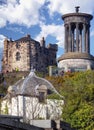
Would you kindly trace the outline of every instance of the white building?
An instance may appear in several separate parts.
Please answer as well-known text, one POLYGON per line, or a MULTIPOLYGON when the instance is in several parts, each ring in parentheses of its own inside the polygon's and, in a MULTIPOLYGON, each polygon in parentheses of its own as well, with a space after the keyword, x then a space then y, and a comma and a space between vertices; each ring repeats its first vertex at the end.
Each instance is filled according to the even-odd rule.
POLYGON ((18 116, 22 116, 24 122, 32 124, 32 121, 35 120, 43 119, 44 120, 60 119, 62 112, 62 110, 64 102, 62 98, 63 98, 55 89, 51 83, 44 79, 36 76, 34 72, 32 70, 29 75, 25 78, 23 78, 13 85, 8 88, 8 92, 4 99, 2 103, 2 108, 1 110, 4 115, 4 113, 6 114, 18 116), (58 96, 58 99, 51 99, 51 97, 50 95, 54 95, 54 94, 58 96), (50 96, 50 98, 48 97, 50 96))

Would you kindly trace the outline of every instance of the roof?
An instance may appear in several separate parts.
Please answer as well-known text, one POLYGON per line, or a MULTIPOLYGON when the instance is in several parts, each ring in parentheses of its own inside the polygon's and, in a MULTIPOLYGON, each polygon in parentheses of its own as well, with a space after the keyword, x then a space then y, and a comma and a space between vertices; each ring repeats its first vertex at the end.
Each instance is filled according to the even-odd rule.
POLYGON ((69 52, 62 55, 62 56, 58 58, 58 62, 59 61, 67 59, 83 59, 94 60, 94 57, 91 55, 87 53, 73 52, 69 52))
POLYGON ((34 41, 28 33, 27 35, 17 40, 14 41, 17 42, 23 42, 32 41, 36 42, 35 39, 34 41))
POLYGON ((75 12, 73 13, 64 14, 62 17, 62 19, 66 19, 64 18, 74 16, 81 17, 85 17, 89 19, 90 21, 93 17, 93 16, 87 13, 83 13, 79 12, 79 10, 80 6, 76 6, 75 8, 75 12))
POLYGON ((47 80, 43 78, 41 78, 37 76, 36 75, 34 72, 35 71, 31 71, 29 75, 27 77, 23 79, 23 78, 15 83, 14 85, 10 86, 9 85, 8 91, 8 95, 7 93, 6 98, 11 98, 12 95, 12 97, 18 95, 33 96, 38 96, 38 91, 39 89, 46 90, 48 95, 52 93, 56 93, 59 94, 55 89, 53 85, 47 80))
POLYGON ((42 86, 46 86, 47 90, 51 92, 55 90, 55 89, 51 83, 45 79, 43 78, 41 78, 35 75, 34 71, 31 71, 30 73, 25 79, 22 85, 21 92, 22 95, 26 95, 37 96, 37 90, 42 87, 43 88, 42 86))
POLYGON ((71 13, 67 14, 64 14, 62 17, 62 19, 66 19, 64 18, 74 16, 81 17, 86 17, 90 19, 90 20, 94 17, 92 15, 85 13, 71 13))

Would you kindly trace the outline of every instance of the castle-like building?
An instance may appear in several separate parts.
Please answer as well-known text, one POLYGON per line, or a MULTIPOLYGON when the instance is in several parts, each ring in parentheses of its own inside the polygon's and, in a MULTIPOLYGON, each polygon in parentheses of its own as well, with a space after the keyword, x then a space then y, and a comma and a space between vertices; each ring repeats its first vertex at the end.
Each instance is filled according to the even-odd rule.
POLYGON ((57 65, 56 60, 57 45, 55 44, 48 44, 47 48, 45 45, 45 41, 44 38, 39 42, 32 39, 30 35, 29 34, 27 35, 26 36, 14 41, 6 39, 4 41, 4 49, 3 54, 2 67, 2 71, 5 72, 11 72, 15 70, 22 71, 27 71, 31 70, 32 66, 36 71, 43 71, 45 72, 48 66, 53 65, 57 65))

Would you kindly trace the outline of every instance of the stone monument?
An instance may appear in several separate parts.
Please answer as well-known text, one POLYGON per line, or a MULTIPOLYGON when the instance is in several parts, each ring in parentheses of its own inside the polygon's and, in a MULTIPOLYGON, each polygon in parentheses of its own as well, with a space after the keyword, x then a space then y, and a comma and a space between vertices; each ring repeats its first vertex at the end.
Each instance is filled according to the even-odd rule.
POLYGON ((64 20, 65 34, 65 39, 64 48, 65 52, 62 56, 58 58, 58 67, 65 71, 78 71, 83 70, 94 69, 94 58, 90 53, 90 20, 92 20, 93 16, 89 14, 85 13, 80 13, 79 10, 80 7, 78 6, 76 7, 75 8, 76 13, 71 13, 63 15, 62 18, 64 20))

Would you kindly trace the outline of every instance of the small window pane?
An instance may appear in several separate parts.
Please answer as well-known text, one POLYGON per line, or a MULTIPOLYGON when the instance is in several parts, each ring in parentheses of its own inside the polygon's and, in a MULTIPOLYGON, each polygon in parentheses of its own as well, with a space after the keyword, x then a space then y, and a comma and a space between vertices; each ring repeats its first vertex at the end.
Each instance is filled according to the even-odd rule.
POLYGON ((43 92, 39 92, 39 102, 45 102, 45 93, 43 92))
POLYGON ((18 51, 16 54, 16 60, 19 61, 21 57, 20 58, 20 53, 18 51))

